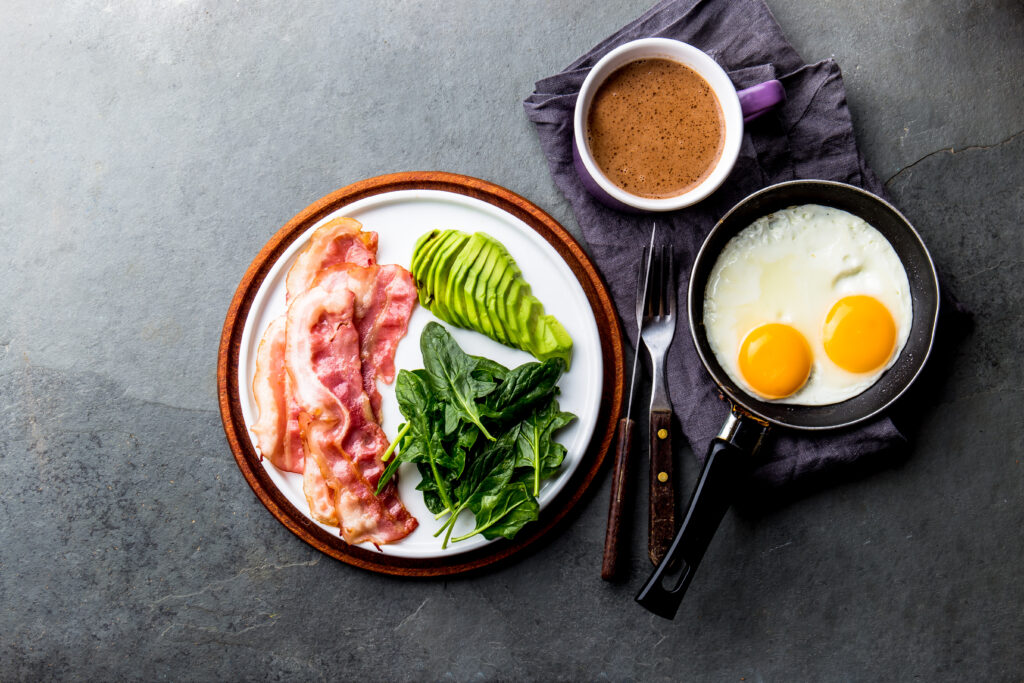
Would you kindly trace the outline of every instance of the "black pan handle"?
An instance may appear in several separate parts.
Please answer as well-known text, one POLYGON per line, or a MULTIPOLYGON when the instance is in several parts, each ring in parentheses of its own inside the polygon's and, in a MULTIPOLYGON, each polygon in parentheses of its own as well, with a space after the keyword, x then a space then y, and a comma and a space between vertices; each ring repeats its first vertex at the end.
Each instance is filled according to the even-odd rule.
POLYGON ((719 436, 712 440, 707 457, 681 526, 668 552, 636 597, 637 602, 650 611, 667 619, 674 617, 689 585, 721 521, 732 502, 732 497, 739 481, 749 472, 752 458, 767 428, 763 423, 742 417, 733 412, 719 436))

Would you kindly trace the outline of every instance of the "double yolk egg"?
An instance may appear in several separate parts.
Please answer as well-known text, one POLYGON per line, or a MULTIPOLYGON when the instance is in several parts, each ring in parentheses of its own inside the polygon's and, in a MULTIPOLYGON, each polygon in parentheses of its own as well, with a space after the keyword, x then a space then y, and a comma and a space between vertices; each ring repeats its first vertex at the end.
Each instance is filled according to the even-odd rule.
POLYGON ((782 210, 761 218, 730 240, 716 261, 705 292, 704 321, 708 341, 720 365, 735 383, 763 399, 803 405, 824 405, 847 400, 869 388, 895 361, 906 342, 912 321, 908 279, 897 254, 881 234, 860 218, 843 211, 817 205, 805 205, 782 210))

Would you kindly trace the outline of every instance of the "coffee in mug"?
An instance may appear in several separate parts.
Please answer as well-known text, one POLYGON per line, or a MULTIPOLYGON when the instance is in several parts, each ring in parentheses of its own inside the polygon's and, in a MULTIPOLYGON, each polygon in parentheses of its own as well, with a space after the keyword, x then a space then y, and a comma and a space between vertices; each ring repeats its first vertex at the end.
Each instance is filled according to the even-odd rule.
POLYGON ((725 139, 725 124, 721 105, 709 83, 692 68, 673 60, 664 58, 647 58, 627 63, 616 70, 597 88, 587 113, 586 133, 587 145, 595 163, 610 181, 632 195, 655 199, 674 197, 695 188, 708 177, 722 155, 725 139))
POLYGON ((728 74, 711 57, 692 45, 668 38, 644 38, 622 44, 599 59, 584 79, 575 103, 572 144, 573 164, 585 189, 602 204, 621 211, 672 211, 693 205, 715 191, 730 173, 738 157, 745 122, 765 113, 786 100, 781 82, 772 79, 737 92, 728 74))

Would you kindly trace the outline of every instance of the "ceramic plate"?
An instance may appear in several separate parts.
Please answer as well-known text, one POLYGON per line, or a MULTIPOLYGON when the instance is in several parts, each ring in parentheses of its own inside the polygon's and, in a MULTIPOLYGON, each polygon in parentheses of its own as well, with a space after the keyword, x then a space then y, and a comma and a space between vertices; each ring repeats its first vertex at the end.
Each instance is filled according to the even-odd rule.
MULTIPOLYGON (((508 545, 507 541, 488 541, 479 535, 442 548, 441 538, 433 536, 444 520, 435 520, 415 487, 421 478, 415 466, 403 465, 399 472, 399 493, 420 526, 404 540, 376 549, 373 545, 348 546, 338 536, 338 528, 319 524, 310 518, 300 475, 277 470, 269 461, 260 459, 249 429, 258 415, 251 388, 257 347, 268 324, 285 311, 284 294, 286 273, 317 227, 337 216, 351 216, 379 235, 378 263, 396 263, 408 268, 416 239, 432 229, 454 228, 469 233, 484 232, 503 242, 548 312, 560 321, 575 341, 571 369, 559 380, 561 408, 579 417, 556 436, 568 451, 559 475, 543 483, 539 498, 542 518, 551 517, 550 508, 563 506, 567 486, 578 496, 578 486, 569 486, 581 468, 594 472, 592 443, 607 407, 607 377, 618 377, 605 367, 607 360, 607 311, 600 307, 601 321, 595 311, 592 280, 580 277, 549 237, 536 229, 534 217, 510 210, 492 199, 421 183, 422 187, 394 184, 350 201, 319 202, 291 222, 257 258, 238 292, 246 306, 232 306, 222 345, 230 339, 228 398, 236 414, 225 418, 225 427, 235 438, 253 478, 248 477, 254 488, 281 502, 291 524, 322 539, 334 537, 328 544, 343 554, 374 557, 382 565, 459 564, 467 554, 476 558, 488 555, 490 546, 508 545)), ((534 360, 529 354, 504 346, 479 333, 455 327, 435 318, 427 309, 417 305, 396 356, 396 368, 413 369, 423 367, 418 341, 425 324, 434 320, 445 326, 467 353, 492 358, 509 367, 534 360)), ((379 383, 382 397, 382 426, 389 439, 393 439, 402 420, 392 386, 379 383)), ((452 538, 472 530, 472 515, 464 511, 453 532, 452 538)), ((529 525, 516 536, 530 536, 531 527, 545 526, 539 522, 529 525)), ((616 324, 613 334, 622 350, 616 324)))

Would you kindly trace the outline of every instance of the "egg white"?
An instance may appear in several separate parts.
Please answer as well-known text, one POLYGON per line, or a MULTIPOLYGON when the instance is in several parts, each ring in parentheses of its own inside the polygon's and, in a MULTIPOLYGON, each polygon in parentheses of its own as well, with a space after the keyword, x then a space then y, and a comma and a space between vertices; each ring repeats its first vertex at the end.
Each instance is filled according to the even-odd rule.
POLYGON ((908 338, 913 319, 908 277, 895 251, 882 234, 858 216, 833 208, 811 204, 787 208, 760 218, 729 241, 714 264, 705 292, 703 318, 710 347, 728 376, 751 395, 759 396, 742 377, 738 363, 739 347, 749 331, 773 321, 790 325, 804 335, 812 351, 812 366, 808 382, 794 394, 773 402, 803 405, 827 405, 850 399, 870 387, 897 359, 908 338), (858 293, 873 296, 888 308, 896 325, 897 348, 886 365, 870 373, 852 373, 837 366, 825 353, 822 331, 827 314, 838 299, 858 293))

